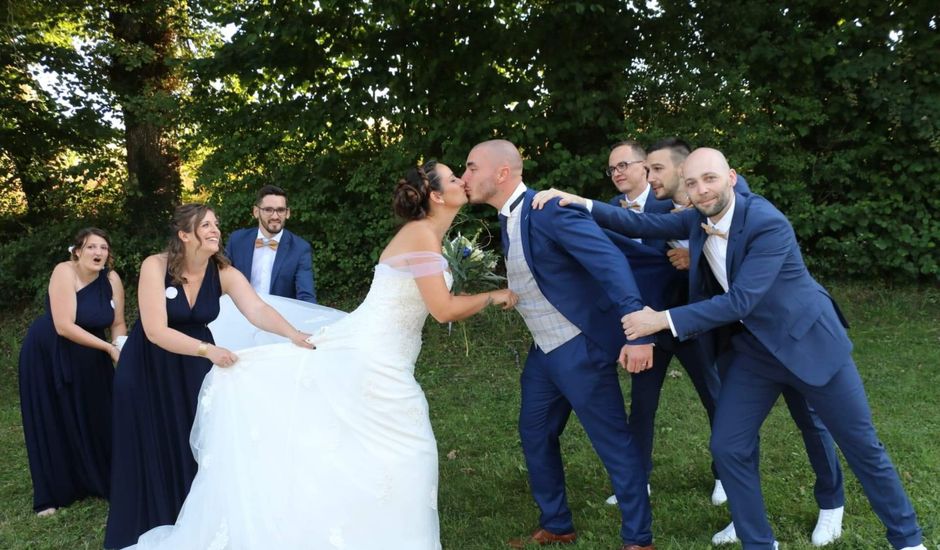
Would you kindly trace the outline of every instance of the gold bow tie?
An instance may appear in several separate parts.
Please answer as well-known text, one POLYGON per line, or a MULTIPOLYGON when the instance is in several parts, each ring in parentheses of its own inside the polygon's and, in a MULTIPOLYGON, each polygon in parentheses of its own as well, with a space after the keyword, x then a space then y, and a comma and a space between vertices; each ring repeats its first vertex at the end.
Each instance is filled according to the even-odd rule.
POLYGON ((710 236, 716 236, 723 239, 727 240, 728 238, 727 233, 721 231, 715 227, 703 222, 701 225, 702 229, 710 236))
POLYGON ((261 238, 257 238, 255 242, 255 248, 261 248, 265 246, 269 247, 273 250, 276 250, 278 246, 278 242, 275 240, 268 240, 268 242, 261 238))
POLYGON ((626 209, 641 210, 642 206, 637 202, 630 203, 626 200, 620 199, 620 206, 626 209))

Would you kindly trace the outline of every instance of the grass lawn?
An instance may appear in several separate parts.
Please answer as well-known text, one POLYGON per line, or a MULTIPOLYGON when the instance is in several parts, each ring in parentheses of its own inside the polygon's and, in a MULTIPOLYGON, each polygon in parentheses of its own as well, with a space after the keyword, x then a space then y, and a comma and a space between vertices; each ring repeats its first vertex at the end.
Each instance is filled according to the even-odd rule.
MULTIPOLYGON (((519 400, 518 378, 530 339, 518 315, 493 311, 454 326, 453 333, 429 319, 416 373, 428 396, 441 459, 440 511, 443 548, 450 550, 505 548, 505 540, 525 533, 537 525, 538 512, 528 493, 526 473, 516 429, 519 400)), ((861 284, 847 284, 832 289, 853 326, 849 333, 856 344, 855 358, 866 385, 877 428, 913 501, 930 550, 940 547, 940 377, 940 291, 935 289, 875 288, 861 284)), ((706 416, 683 370, 674 364, 666 381, 658 417, 652 486, 654 529, 658 549, 710 548, 710 536, 730 520, 726 506, 714 507, 709 502, 711 487, 706 416)), ((17 355, 24 332, 34 312, 9 312, 0 323, 0 548, 101 548, 108 503, 95 499, 78 502, 49 518, 39 519, 31 512, 31 487, 23 441, 17 387, 17 355)), ((763 489, 772 525, 784 549, 808 549, 817 511, 812 492, 813 478, 799 434, 780 399, 761 433, 763 489)), ((563 439, 569 500, 581 538, 571 549, 618 549, 619 511, 602 503, 611 492, 606 475, 577 420, 573 416, 563 439)), ((846 469, 846 513, 843 536, 831 549, 889 549, 881 524, 873 514, 854 476, 846 469)), ((629 376, 622 376, 624 391, 628 394, 629 376)))

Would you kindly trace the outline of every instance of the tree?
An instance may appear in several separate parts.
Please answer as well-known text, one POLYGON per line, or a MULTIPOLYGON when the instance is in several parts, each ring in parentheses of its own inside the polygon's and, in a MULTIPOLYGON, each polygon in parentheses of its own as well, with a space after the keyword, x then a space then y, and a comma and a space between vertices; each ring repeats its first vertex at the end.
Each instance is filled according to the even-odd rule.
POLYGON ((8 172, 2 188, 8 191, 16 189, 22 192, 26 202, 25 217, 36 220, 62 215, 69 201, 64 199, 76 191, 69 183, 70 176, 83 169, 68 157, 74 155, 91 164, 99 164, 103 144, 113 137, 113 131, 102 122, 95 100, 94 69, 76 50, 72 42, 86 36, 81 29, 80 2, 44 0, 37 2, 5 2, 6 13, 0 14, 0 127, 0 151, 8 172), (37 74, 56 75, 63 77, 53 94, 42 87, 37 79, 37 74))
POLYGON ((186 26, 186 2, 173 0, 116 0, 109 4, 108 21, 113 42, 106 46, 110 54, 109 72, 111 89, 122 112, 128 178, 125 185, 127 214, 141 234, 159 233, 179 199, 181 190, 180 157, 176 139, 179 131, 178 98, 182 85, 177 62, 180 52, 179 39, 186 26))

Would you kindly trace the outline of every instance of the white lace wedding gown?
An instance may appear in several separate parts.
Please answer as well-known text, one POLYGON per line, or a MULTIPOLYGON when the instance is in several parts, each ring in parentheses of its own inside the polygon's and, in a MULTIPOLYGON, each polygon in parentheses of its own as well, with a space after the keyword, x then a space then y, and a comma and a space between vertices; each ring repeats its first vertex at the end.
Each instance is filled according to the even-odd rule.
POLYGON ((413 277, 444 274, 449 285, 451 281, 443 256, 421 253, 397 257, 377 266, 368 296, 355 311, 312 337, 318 349, 308 350, 289 344, 273 344, 240 351, 238 364, 228 369, 214 367, 204 381, 190 443, 200 468, 176 524, 156 528, 142 535, 135 548, 222 550, 260 549, 440 550, 437 507, 438 455, 424 394, 412 375, 421 344, 421 331, 428 313, 413 277))

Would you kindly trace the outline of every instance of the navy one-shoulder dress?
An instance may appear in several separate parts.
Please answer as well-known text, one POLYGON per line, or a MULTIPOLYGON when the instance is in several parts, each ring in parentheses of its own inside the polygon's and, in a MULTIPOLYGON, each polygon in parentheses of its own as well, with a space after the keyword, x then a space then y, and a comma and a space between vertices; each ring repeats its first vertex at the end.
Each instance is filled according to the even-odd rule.
MULTIPOLYGON (((110 478, 112 385, 114 370, 108 353, 78 344, 57 334, 52 320, 49 299, 47 294, 46 312, 32 323, 22 344, 19 359, 19 389, 25 439, 34 492, 34 510, 65 506, 80 498, 91 495, 107 498, 110 478)), ((95 280, 77 292, 76 324, 106 341, 105 330, 113 324, 114 310, 111 285, 105 268, 95 280)))
MULTIPOLYGON (((211 364, 207 358, 170 353, 147 340, 142 323, 138 320, 132 329, 122 351, 114 381, 114 442, 112 459, 111 502, 104 543, 105 548, 120 548, 134 544, 141 534, 156 526, 174 523, 195 477, 197 466, 189 445, 190 432, 194 421, 199 391, 211 364)), ((217 266, 210 261, 194 304, 191 309, 181 285, 173 285, 168 274, 165 280, 166 307, 169 326, 198 340, 214 342, 207 325, 218 316, 221 287, 217 266)))

